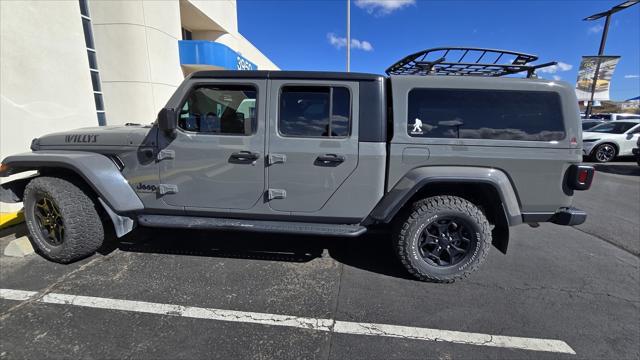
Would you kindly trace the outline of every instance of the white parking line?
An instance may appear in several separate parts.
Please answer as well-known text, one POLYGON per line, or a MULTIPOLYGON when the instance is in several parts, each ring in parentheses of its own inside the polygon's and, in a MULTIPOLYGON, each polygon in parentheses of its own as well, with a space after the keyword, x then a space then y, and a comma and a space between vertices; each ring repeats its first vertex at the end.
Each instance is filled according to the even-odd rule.
POLYGON ((34 296, 37 295, 37 292, 33 291, 14 290, 10 289, 0 289, 0 298, 4 299, 13 300, 24 301, 28 300, 34 296))
POLYGON ((8 289, 0 289, 0 299, 23 301, 32 299, 37 302, 52 304, 61 304, 93 308, 165 315, 212 320, 260 324, 264 325, 292 327, 346 334, 389 337, 428 341, 438 341, 461 344, 561 353, 575 354, 574 350, 566 343, 560 340, 505 336, 476 333, 382 324, 339 321, 331 319, 311 318, 263 313, 238 311, 167 304, 64 294, 50 293, 38 298, 38 292, 8 289))

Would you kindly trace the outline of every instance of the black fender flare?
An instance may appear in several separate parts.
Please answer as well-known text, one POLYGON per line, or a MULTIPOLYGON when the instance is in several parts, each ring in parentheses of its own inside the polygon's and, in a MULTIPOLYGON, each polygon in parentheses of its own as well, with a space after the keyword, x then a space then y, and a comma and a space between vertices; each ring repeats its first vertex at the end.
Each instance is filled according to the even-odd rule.
POLYGON ((504 217, 499 217, 495 226, 493 243, 501 252, 506 253, 509 234, 509 227, 522 223, 522 216, 517 195, 508 176, 501 170, 493 168, 448 166, 430 166, 413 169, 405 174, 378 203, 371 212, 364 223, 368 224, 379 223, 388 224, 409 201, 417 193, 430 184, 442 183, 457 184, 486 184, 492 186, 500 197, 501 207, 504 212, 504 217))
POLYGON ((506 174, 500 170, 492 168, 447 166, 433 166, 416 168, 406 173, 378 203, 368 216, 376 222, 389 223, 393 218, 415 194, 430 183, 457 183, 461 184, 476 183, 488 184, 494 187, 501 199, 509 225, 516 225, 523 222, 518 199, 510 180, 506 174))
MULTIPOLYGON (((140 199, 116 166, 108 157, 98 153, 79 151, 53 150, 43 150, 9 156, 2 161, 3 166, 2 177, 26 171, 61 168, 72 171, 82 178, 114 212, 119 213, 133 212, 145 208, 140 199)), ((25 179, 19 179, 15 181, 26 185, 25 179)), ((6 189, 12 186, 3 184, 6 189)))

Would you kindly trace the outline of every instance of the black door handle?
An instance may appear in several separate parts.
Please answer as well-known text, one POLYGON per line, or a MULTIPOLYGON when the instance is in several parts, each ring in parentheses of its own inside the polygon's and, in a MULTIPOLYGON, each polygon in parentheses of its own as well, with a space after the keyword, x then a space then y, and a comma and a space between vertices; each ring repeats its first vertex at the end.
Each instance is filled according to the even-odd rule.
POLYGON ((260 154, 249 151, 239 151, 241 152, 236 152, 231 154, 229 161, 229 162, 234 163, 251 163, 259 159, 260 158, 260 154))
POLYGON ((324 154, 326 155, 321 155, 317 157, 314 163, 315 165, 320 166, 336 166, 340 164, 345 161, 345 160, 344 156, 340 155, 332 154, 324 154))

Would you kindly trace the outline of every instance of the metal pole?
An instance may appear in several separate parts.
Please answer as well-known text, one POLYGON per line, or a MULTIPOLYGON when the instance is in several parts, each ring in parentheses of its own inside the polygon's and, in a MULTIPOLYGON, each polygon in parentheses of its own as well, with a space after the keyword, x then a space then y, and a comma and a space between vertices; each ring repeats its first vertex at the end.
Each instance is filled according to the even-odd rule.
POLYGON ((350 0, 347 0, 347 41, 346 46, 347 58, 346 71, 350 73, 350 49, 351 45, 350 28, 350 0))
POLYGON ((606 16, 605 25, 603 30, 603 34, 602 36, 598 55, 603 55, 604 53, 605 46, 609 28, 611 16, 613 14, 609 14, 606 16))
MULTIPOLYGON (((596 90, 598 76, 599 74, 601 60, 599 57, 596 67, 594 75, 593 83, 592 83, 590 100, 589 100, 587 108, 585 112, 585 117, 588 118, 591 114, 593 106, 595 90, 596 90)), ((599 49, 598 56, 602 56, 604 53, 608 31, 609 26, 611 17, 611 12, 606 17, 605 24, 604 28, 599 49)))

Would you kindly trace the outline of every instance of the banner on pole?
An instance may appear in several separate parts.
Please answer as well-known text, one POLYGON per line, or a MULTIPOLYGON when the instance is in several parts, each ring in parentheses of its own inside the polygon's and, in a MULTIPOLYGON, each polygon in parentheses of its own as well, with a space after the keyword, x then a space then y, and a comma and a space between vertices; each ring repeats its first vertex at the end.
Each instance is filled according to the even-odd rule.
POLYGON ((593 100, 609 100, 609 92, 611 79, 616 66, 621 56, 583 56, 578 73, 576 88, 576 95, 579 101, 585 101, 591 100, 591 93, 593 85, 593 81, 598 62, 600 65, 593 100))

